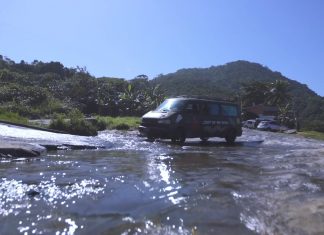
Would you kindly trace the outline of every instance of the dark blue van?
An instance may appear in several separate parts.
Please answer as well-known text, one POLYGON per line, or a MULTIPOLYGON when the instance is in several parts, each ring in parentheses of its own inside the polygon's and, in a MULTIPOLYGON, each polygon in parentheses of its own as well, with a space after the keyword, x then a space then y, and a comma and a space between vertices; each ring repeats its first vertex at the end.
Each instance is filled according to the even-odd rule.
POLYGON ((210 99, 182 97, 174 98, 166 99, 156 110, 146 113, 142 118, 139 128, 141 135, 146 136, 149 140, 153 140, 157 138, 166 139, 170 139, 175 143, 184 143, 187 138, 195 138, 199 137, 202 141, 207 141, 209 137, 219 137, 224 138, 229 143, 234 143, 237 136, 241 136, 242 134, 240 110, 238 104, 210 99))

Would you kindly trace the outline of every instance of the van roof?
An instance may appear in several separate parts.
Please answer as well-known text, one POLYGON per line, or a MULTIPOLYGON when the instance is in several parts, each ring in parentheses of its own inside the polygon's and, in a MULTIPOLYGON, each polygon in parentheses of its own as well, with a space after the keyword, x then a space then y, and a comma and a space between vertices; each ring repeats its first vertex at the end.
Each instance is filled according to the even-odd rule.
POLYGON ((175 99, 192 100, 206 101, 217 102, 226 103, 228 104, 237 105, 237 103, 232 102, 228 100, 215 98, 211 97, 203 96, 178 96, 174 97, 170 97, 169 99, 175 99))

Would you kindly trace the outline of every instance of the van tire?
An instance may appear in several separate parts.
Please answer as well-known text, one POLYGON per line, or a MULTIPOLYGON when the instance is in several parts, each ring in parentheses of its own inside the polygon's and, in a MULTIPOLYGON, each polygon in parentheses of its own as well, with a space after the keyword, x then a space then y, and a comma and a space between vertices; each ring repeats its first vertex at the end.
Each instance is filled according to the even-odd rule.
POLYGON ((174 137, 171 138, 171 142, 174 143, 183 144, 185 142, 186 138, 186 136, 184 130, 180 129, 178 130, 177 131, 177 132, 174 137))
POLYGON ((200 137, 201 141, 203 142, 207 142, 209 138, 207 137, 200 137))
POLYGON ((154 142, 155 140, 156 139, 152 136, 151 135, 147 136, 147 141, 150 142, 154 142))
POLYGON ((226 142, 229 144, 234 144, 236 138, 236 134, 235 130, 230 130, 225 138, 226 142))
POLYGON ((182 132, 179 139, 179 144, 184 144, 186 139, 185 133, 183 132, 182 132))

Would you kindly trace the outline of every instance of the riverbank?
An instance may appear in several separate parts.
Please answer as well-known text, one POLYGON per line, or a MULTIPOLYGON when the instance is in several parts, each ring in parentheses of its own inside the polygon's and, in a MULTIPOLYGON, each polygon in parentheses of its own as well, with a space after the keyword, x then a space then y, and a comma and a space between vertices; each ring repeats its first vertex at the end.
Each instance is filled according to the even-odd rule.
MULTIPOLYGON (((122 117, 100 116, 97 116, 93 117, 83 118, 85 121, 97 127, 97 130, 100 131, 107 129, 110 130, 137 130, 139 125, 140 125, 140 117, 128 116, 122 117)), ((42 129, 50 127, 51 121, 52 123, 51 119, 38 119, 36 120, 29 120, 28 123, 33 127, 31 128, 38 127, 42 127, 39 129, 42 129)), ((70 122, 70 119, 66 118, 61 120, 61 122, 66 122, 64 123, 70 122)), ((65 133, 67 132, 68 128, 66 128, 65 133)), ((63 130, 58 130, 58 132, 62 131, 63 130)), ((55 129, 54 127, 50 130, 55 129)), ((69 133, 72 134, 74 133, 69 133)))
POLYGON ((106 141, 102 140, 98 137, 92 137, 73 135, 54 132, 50 132, 49 130, 42 128, 35 127, 31 127, 24 125, 15 125, 6 123, 0 123, 0 157, 5 158, 34 157, 46 154, 46 151, 57 150, 63 150, 72 149, 76 150, 95 149, 110 147, 106 144, 105 146, 106 141))
MULTIPOLYGON (((30 124, 22 123, 17 123, 10 121, 0 120, 0 125, 2 128, 0 135, 0 157, 7 158, 30 157, 36 157, 46 152, 46 151, 66 149, 93 149, 104 148, 102 144, 96 141, 92 141, 96 138, 69 134, 63 131, 50 129, 44 123, 42 119, 34 121, 28 123, 30 124), (39 138, 39 142, 34 138, 39 138), (14 141, 10 140, 15 137, 14 141)), ((123 130, 127 131, 136 130, 140 122, 140 118, 136 117, 98 117, 92 118, 85 119, 89 122, 101 122, 105 128, 103 129, 116 130, 123 130)), ((49 123, 50 123, 50 120, 45 120, 49 123)))
POLYGON ((101 116, 97 116, 96 119, 99 123, 104 123, 105 127, 110 130, 133 130, 137 129, 140 124, 141 117, 138 117, 131 116, 119 117, 101 116))
POLYGON ((67 133, 62 131, 46 128, 46 126, 42 125, 42 126, 34 124, 33 125, 29 125, 33 123, 29 122, 25 124, 26 123, 18 123, 10 121, 0 120, 0 124, 4 124, 16 126, 23 127, 31 129, 45 131, 50 132, 63 134, 67 134, 67 133), (45 127, 42 127, 43 126, 45 127))
POLYGON ((298 134, 304 137, 309 138, 320 140, 324 140, 324 133, 315 131, 301 131, 303 132, 298 132, 298 134))

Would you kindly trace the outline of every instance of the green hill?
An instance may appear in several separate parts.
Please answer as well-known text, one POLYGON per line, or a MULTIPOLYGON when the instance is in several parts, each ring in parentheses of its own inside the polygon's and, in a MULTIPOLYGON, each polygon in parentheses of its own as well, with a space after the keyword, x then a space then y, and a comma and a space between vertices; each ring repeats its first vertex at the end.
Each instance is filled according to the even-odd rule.
POLYGON ((289 83, 289 94, 291 95, 293 105, 303 124, 303 126, 307 126, 311 123, 321 122, 324 130, 324 99, 318 95, 304 84, 302 84, 294 80, 289 79, 278 72, 273 71, 266 67, 259 64, 246 61, 237 61, 218 66, 212 66, 208 68, 199 68, 181 69, 175 72, 164 75, 160 75, 151 81, 154 83, 160 85, 163 90, 165 90, 167 96, 188 95, 199 95, 225 99, 234 99, 238 97, 242 94, 242 85, 254 81, 271 83, 277 80, 282 80, 289 83))
POLYGON ((174 73, 170 73, 165 75, 161 75, 154 79, 153 82, 160 84, 168 96, 185 95, 204 95, 208 94, 212 96, 221 98, 224 97, 231 97, 240 92, 241 85, 250 81, 272 82, 276 80, 284 80, 289 82, 291 86, 291 92, 297 94, 302 91, 302 93, 308 96, 317 97, 316 93, 311 90, 305 85, 293 80, 288 79, 278 72, 273 72, 268 68, 257 63, 253 63, 246 61, 235 61, 237 62, 232 62, 219 66, 212 66, 208 68, 199 68, 181 69, 174 73))

